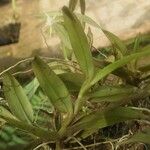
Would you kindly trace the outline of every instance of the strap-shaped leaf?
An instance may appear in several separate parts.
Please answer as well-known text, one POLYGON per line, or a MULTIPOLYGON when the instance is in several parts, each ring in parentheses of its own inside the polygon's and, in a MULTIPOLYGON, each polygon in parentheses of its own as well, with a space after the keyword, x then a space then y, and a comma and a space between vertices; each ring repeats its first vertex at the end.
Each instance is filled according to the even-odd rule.
POLYGON ((98 71, 93 79, 93 82, 92 80, 91 85, 93 85, 100 80, 115 70, 123 66, 129 62, 135 59, 145 56, 150 55, 150 47, 148 47, 146 46, 145 48, 141 49, 141 52, 139 52, 126 56, 119 60, 114 62, 115 63, 113 63, 98 71))
POLYGON ((83 14, 84 16, 85 12, 86 6, 85 0, 80 0, 80 2, 81 14, 83 14))
POLYGON ((81 20, 86 23, 96 28, 101 29, 100 25, 93 20, 93 19, 86 15, 83 15, 79 13, 75 13, 76 15, 79 19, 80 20, 81 20))
POLYGON ((135 38, 133 50, 134 52, 138 50, 140 48, 141 36, 140 34, 135 38))
POLYGON ((14 115, 10 113, 5 107, 1 106, 0 107, 0 117, 8 117, 6 118, 18 119, 14 116, 12 116, 14 115))
POLYGON ((53 28, 58 35, 62 42, 65 46, 66 47, 69 49, 71 49, 71 45, 70 42, 69 37, 63 25, 59 23, 55 23, 53 27, 53 28))
POLYGON ((25 121, 29 123, 31 123, 33 120, 33 110, 28 98, 25 93, 23 89, 19 83, 11 74, 7 73, 6 72, 3 76, 3 80, 4 86, 3 88, 5 97, 8 103, 10 109, 13 114, 20 120, 25 121))
POLYGON ((92 49, 93 41, 93 34, 90 27, 89 26, 87 36, 89 43, 89 44, 92 49))
POLYGON ((84 22, 89 24, 103 31, 103 32, 113 45, 117 47, 116 48, 124 55, 127 53, 127 49, 125 45, 117 36, 110 32, 106 30, 105 30, 98 24, 92 19, 89 17, 85 15, 79 14, 77 14, 77 17, 84 22))
POLYGON ((74 11, 78 2, 78 0, 69 0, 69 9, 72 11, 74 11))
POLYGON ((86 116, 81 119, 73 126, 70 129, 71 132, 76 132, 80 130, 84 130, 84 134, 86 135, 86 131, 89 135, 91 134, 97 130, 101 128, 103 128, 120 122, 130 120, 137 119, 150 120, 149 115, 150 115, 150 111, 146 109, 141 109, 129 107, 119 107, 112 110, 101 112, 97 112, 90 115, 86 116))
POLYGON ((26 132, 30 134, 32 134, 43 139, 45 139, 51 141, 56 140, 58 137, 57 133, 54 131, 48 131, 41 128, 36 127, 32 125, 25 123, 13 118, 10 116, 4 116, 6 115, 2 116, 0 115, 3 119, 11 125, 26 132))
POLYGON ((68 90, 68 91, 73 92, 79 92, 80 89, 84 81, 84 76, 80 74, 76 73, 73 73, 69 72, 71 73, 67 72, 69 73, 64 73, 59 75, 59 76, 61 79, 65 84, 68 90))
POLYGON ((40 85, 45 92, 45 93, 48 97, 51 102, 54 106, 55 108, 61 112, 67 112, 71 113, 73 112, 73 108, 69 92, 68 91, 61 79, 51 70, 47 64, 38 57, 35 57, 35 58, 32 64, 33 70, 40 84, 40 85))
POLYGON ((137 88, 136 88, 132 86, 100 86, 98 89, 90 94, 89 93, 89 98, 90 98, 92 102, 104 102, 102 101, 109 102, 116 102, 126 99, 130 97, 132 97, 132 96, 136 91, 137 88))
POLYGON ((29 99, 31 99, 37 90, 39 86, 38 80, 35 78, 33 80, 24 87, 24 90, 29 99))
POLYGON ((118 49, 119 49, 122 54, 125 55, 127 53, 127 49, 125 45, 117 36, 110 32, 106 30, 102 29, 103 32, 114 46, 118 49))
POLYGON ((92 55, 90 50, 90 46, 88 42, 88 40, 85 33, 84 32, 83 28, 80 22, 77 18, 67 7, 63 7, 63 11, 64 21, 65 27, 68 33, 73 50, 77 60, 82 70, 86 75, 88 77, 92 77, 94 72, 94 67, 92 59, 92 55))

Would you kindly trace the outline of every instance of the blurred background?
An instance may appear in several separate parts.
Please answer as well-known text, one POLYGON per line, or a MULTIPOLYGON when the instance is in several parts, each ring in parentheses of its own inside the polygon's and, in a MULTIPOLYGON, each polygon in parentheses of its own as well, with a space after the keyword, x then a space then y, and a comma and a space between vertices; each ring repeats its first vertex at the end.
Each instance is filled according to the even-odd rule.
MULTIPOLYGON (((47 25, 47 21, 43 19, 40 15, 50 11, 57 11, 61 10, 62 6, 68 5, 68 0, 16 0, 15 6, 12 5, 11 0, 0 0, 0 71, 15 63, 17 61, 27 57, 30 57, 38 53, 39 54, 47 56, 60 56, 59 47, 59 39, 56 35, 48 36, 44 36, 42 32, 47 25)), ((123 40, 128 40, 135 37, 139 34, 143 35, 148 34, 149 36, 150 28, 150 0, 114 0, 116 1, 108 0, 87 0, 86 5, 86 15, 90 16, 93 19, 103 27, 109 31, 113 32, 123 40)), ((102 32, 92 27, 92 31, 94 36, 94 47, 98 48, 107 46, 109 43, 107 39, 102 32)))

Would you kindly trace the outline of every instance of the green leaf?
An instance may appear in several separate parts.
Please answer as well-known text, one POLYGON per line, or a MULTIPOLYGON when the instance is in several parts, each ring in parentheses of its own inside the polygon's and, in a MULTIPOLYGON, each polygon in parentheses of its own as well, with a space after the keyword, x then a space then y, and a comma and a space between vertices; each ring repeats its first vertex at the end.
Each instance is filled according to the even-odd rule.
POLYGON ((90 27, 89 26, 87 36, 89 43, 89 44, 92 49, 93 41, 93 34, 90 27))
POLYGON ((33 80, 24 87, 24 90, 29 99, 31 99, 37 90, 39 86, 39 83, 37 79, 35 77, 33 80))
POLYGON ((61 79, 63 81, 70 92, 77 92, 80 90, 82 83, 83 85, 84 80, 84 76, 80 74, 76 73, 73 73, 69 72, 71 73, 67 72, 69 73, 60 74, 59 76, 61 79))
POLYGON ((51 102, 54 106, 55 108, 61 112, 66 112, 71 113, 73 112, 73 108, 70 95, 67 89, 64 84, 58 76, 51 70, 47 64, 38 57, 35 57, 32 64, 33 70, 40 84, 40 85, 45 92, 45 93, 48 97, 51 102))
POLYGON ((30 125, 28 124, 15 119, 7 116, 3 116, 1 117, 11 125, 18 128, 19 129, 20 129, 30 134, 32 134, 38 137, 48 140, 53 141, 51 140, 56 140, 57 137, 58 139, 58 136, 56 132, 52 131, 48 131, 41 128, 36 127, 32 125, 30 125))
POLYGON ((141 36, 140 33, 135 39, 134 43, 133 52, 135 52, 140 49, 141 36))
POLYGON ((91 92, 88 97, 89 97, 91 102, 101 102, 105 101, 106 102, 117 102, 128 98, 128 97, 133 95, 133 93, 135 93, 137 88, 136 88, 132 86, 101 86, 95 91, 91 92))
MULTIPOLYGON (((82 22, 87 23, 94 27, 98 28, 102 29, 101 28, 99 25, 100 24, 97 24, 94 20, 87 16, 79 13, 75 13, 79 20, 84 21, 82 22)), ((59 11, 50 11, 46 12, 47 15, 48 13, 48 16, 52 17, 56 17, 57 15, 57 17, 60 21, 61 23, 62 17, 62 13, 59 11)), ((34 15, 37 17, 43 19, 41 18, 46 18, 46 17, 45 13, 39 13, 41 14, 34 15)))
POLYGON ((124 55, 127 53, 127 49, 125 45, 117 36, 110 32, 106 30, 102 29, 103 32, 115 47, 124 55))
POLYGON ((138 142, 143 143, 150 144, 150 128, 148 128, 144 129, 144 130, 137 133, 132 136, 128 139, 120 143, 117 143, 120 145, 125 144, 138 142))
POLYGON ((93 133, 99 129, 102 128, 112 125, 116 124, 117 123, 129 120, 137 119, 139 120, 141 119, 146 120, 150 120, 149 116, 150 114, 150 110, 145 109, 141 109, 129 107, 119 107, 112 110, 101 112, 95 112, 80 119, 76 124, 69 128, 71 129, 67 131, 69 132, 69 131, 74 133, 81 130, 84 130, 84 134, 85 136, 87 132, 89 135, 93 133))
POLYGON ((67 48, 64 44, 65 43, 61 43, 61 49, 63 54, 64 60, 67 60, 65 61, 71 60, 71 58, 73 53, 72 49, 67 48))
POLYGON ((93 63, 92 56, 90 49, 90 44, 89 46, 88 40, 85 33, 84 32, 83 28, 80 22, 77 18, 67 7, 63 7, 62 12, 63 10, 64 21, 65 27, 68 33, 73 50, 77 60, 83 72, 85 73, 86 77, 92 77, 94 72, 94 67, 93 63))
POLYGON ((62 42, 65 46, 66 47, 69 49, 71 49, 71 45, 70 42, 69 37, 63 25, 59 23, 55 23, 53 26, 53 28, 58 35, 62 42))
POLYGON ((97 24, 94 20, 89 17, 88 16, 77 13, 75 13, 79 20, 83 20, 82 21, 89 24, 94 27, 101 29, 102 28, 98 25, 100 24, 97 24))
POLYGON ((80 2, 81 14, 83 14, 84 16, 85 12, 86 6, 85 0, 80 0, 80 2))
POLYGON ((92 19, 89 17, 85 15, 80 14, 76 14, 78 18, 84 22, 89 24, 103 31, 103 32, 107 37, 110 41, 117 49, 118 50, 124 55, 127 53, 127 49, 125 45, 117 36, 112 33, 108 31, 103 29, 103 27, 102 27, 98 24, 92 19))
POLYGON ((1 106, 0 107, 0 117, 5 117, 15 119, 17 120, 17 118, 8 111, 5 107, 1 106))
MULTIPOLYGON (((135 39, 134 44, 133 50, 129 53, 134 53, 138 51, 140 47, 140 45, 141 39, 139 34, 135 39)), ((132 66, 130 66, 132 71, 135 72, 137 69, 138 58, 137 60, 133 60, 130 64, 132 66)))
POLYGON ((69 0, 69 9, 72 11, 74 11, 76 7, 78 0, 69 0))
POLYGON ((11 111, 19 120, 29 122, 27 123, 31 123, 33 120, 33 110, 28 98, 25 93, 23 89, 19 83, 11 74, 7 73, 6 72, 3 76, 3 84, 4 84, 3 88, 5 97, 8 103, 9 107, 11 111))
POLYGON ((63 54, 63 55, 65 59, 66 60, 67 60, 71 57, 72 51, 72 49, 68 34, 65 28, 62 23, 55 23, 53 26, 53 28, 56 33, 59 37, 61 41, 62 45, 61 47, 63 54))
MULTIPOLYGON (((48 16, 52 17, 56 17, 60 20, 61 19, 61 15, 62 15, 61 11, 50 11, 46 12, 47 15, 48 13, 48 16)), ((38 13, 34 15, 36 17, 42 19, 47 19, 47 16, 45 14, 45 12, 40 12, 42 13, 38 13)))
POLYGON ((142 49, 141 48, 141 52, 139 52, 126 56, 119 60, 114 62, 113 63, 98 71, 95 76, 92 82, 91 81, 91 85, 93 85, 100 80, 115 70, 121 67, 131 61, 135 59, 141 58, 141 57, 145 56, 150 55, 150 47, 146 47, 142 49))

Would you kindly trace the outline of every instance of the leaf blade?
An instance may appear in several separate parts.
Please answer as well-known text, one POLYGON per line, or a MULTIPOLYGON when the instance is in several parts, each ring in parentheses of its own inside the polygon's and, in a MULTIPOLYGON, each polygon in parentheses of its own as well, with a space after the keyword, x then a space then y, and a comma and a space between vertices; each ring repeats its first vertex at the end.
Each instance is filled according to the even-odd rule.
POLYGON ((80 74, 76 73, 73 73, 69 72, 71 73, 67 72, 69 73, 60 74, 59 77, 60 77, 63 82, 64 80, 64 82, 66 86, 70 92, 78 92, 80 89, 84 81, 84 76, 80 74))
POLYGON ((40 84, 40 85, 45 92, 45 93, 48 97, 51 102, 55 107, 55 108, 61 112, 68 112, 72 113, 73 111, 72 103, 71 100, 70 95, 67 89, 61 79, 51 70, 47 64, 38 57, 35 57, 34 61, 33 59, 32 67, 35 74, 40 84))
POLYGON ((119 49, 119 50, 124 56, 127 52, 127 49, 125 45, 117 36, 110 32, 106 30, 102 29, 103 32, 110 41, 112 44, 113 45, 118 49, 119 49))
POLYGON ((74 11, 76 7, 78 0, 69 0, 69 9, 72 11, 74 11))
POLYGON ((125 99, 131 97, 129 96, 133 97, 132 96, 136 91, 138 89, 132 86, 111 86, 103 85, 105 86, 101 86, 95 91, 90 94, 89 95, 90 101, 93 102, 104 102, 102 101, 109 102, 118 102, 125 99))
POLYGON ((80 2, 81 14, 83 14, 84 16, 85 12, 86 6, 85 0, 80 0, 80 2))
POLYGON ((33 80, 24 87, 25 92, 29 99, 31 99, 37 90, 39 86, 39 84, 36 78, 33 79, 33 80))
POLYGON ((5 97, 9 105, 9 107, 13 114, 20 120, 25 121, 29 123, 31 123, 33 120, 33 110, 28 98, 25 93, 23 89, 19 83, 11 74, 7 73, 6 72, 3 76, 3 80, 4 86, 3 88, 5 97))
POLYGON ((136 108, 128 107, 119 107, 112 110, 101 112, 97 112, 86 116, 81 119, 73 126, 67 131, 76 132, 80 130, 83 130, 83 134, 85 137, 89 135, 93 133, 99 129, 115 124, 120 122, 129 120, 138 119, 149 120, 150 111, 146 109, 144 110, 136 108), (88 135, 87 134, 88 132, 88 135))
POLYGON ((14 119, 18 119, 10 113, 5 107, 1 106, 0 107, 0 115, 1 117, 5 117, 14 119))
POLYGON ((56 132, 52 131, 48 131, 41 128, 39 128, 35 126, 25 123, 13 118, 6 116, 8 117, 4 116, 0 116, 11 125, 18 128, 19 129, 20 129, 26 132, 34 135, 41 138, 52 141, 55 140, 57 140, 55 139, 59 137, 58 136, 56 132))
POLYGON ((144 56, 150 55, 150 47, 148 46, 146 46, 146 47, 142 49, 141 48, 142 52, 137 52, 133 54, 126 56, 119 60, 114 62, 113 63, 98 71, 95 75, 95 78, 94 76, 92 83, 91 81, 91 85, 93 85, 101 79, 109 74, 115 70, 121 67, 134 59, 137 59, 144 56))
POLYGON ((81 24, 77 18, 67 7, 63 7, 62 12, 63 10, 64 21, 65 27, 68 33, 73 50, 77 60, 82 70, 85 74, 88 77, 92 77, 94 72, 94 67, 93 63, 92 56, 90 49, 90 46, 87 39, 86 34, 85 34, 81 24))

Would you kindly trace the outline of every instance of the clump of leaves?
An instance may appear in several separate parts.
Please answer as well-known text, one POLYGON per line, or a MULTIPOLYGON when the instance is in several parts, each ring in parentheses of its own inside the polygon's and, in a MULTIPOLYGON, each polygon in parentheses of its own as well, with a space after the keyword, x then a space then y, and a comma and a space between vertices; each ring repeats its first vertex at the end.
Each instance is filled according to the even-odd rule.
MULTIPOLYGON (((26 132, 27 135, 31 135, 33 141, 28 145, 28 149, 32 149, 38 145, 37 149, 41 146, 49 144, 51 148, 58 150, 65 148, 69 145, 74 143, 78 143, 82 149, 88 149, 80 142, 100 129, 120 122, 134 120, 141 120, 149 124, 150 118, 150 110, 147 108, 142 108, 127 106, 128 103, 149 97, 150 95, 150 84, 148 80, 144 78, 142 73, 137 66, 137 60, 150 54, 150 47, 148 46, 141 49, 136 48, 135 50, 130 52, 118 37, 111 33, 103 29, 102 30, 115 47, 114 52, 114 56, 115 60, 111 62, 106 59, 102 60, 98 60, 92 57, 90 38, 84 33, 84 25, 77 16, 73 12, 77 1, 70 1, 70 8, 64 6, 62 10, 62 25, 69 40, 69 43, 77 62, 70 60, 65 61, 61 60, 53 61, 48 64, 37 55, 32 62, 32 68, 36 78, 24 88, 19 83, 10 73, 6 72, 3 75, 3 91, 8 105, 0 106, 0 115, 4 122, 6 122, 21 130, 26 132), (44 103, 45 100, 49 106, 46 110, 41 107, 39 108, 34 108, 32 103, 35 103, 40 100, 44 103), (106 83, 107 79, 111 74, 117 76, 118 81, 116 85, 111 85, 106 83), (37 116, 42 112, 44 123, 38 121, 37 116)), ((144 142, 150 144, 149 138, 149 127, 143 131, 132 136, 126 141, 120 142, 123 144, 133 142, 144 142)), ((84 14, 84 2, 80 1, 82 8, 82 14, 84 14)), ((92 21, 95 26, 101 29, 99 25, 92 21)))

